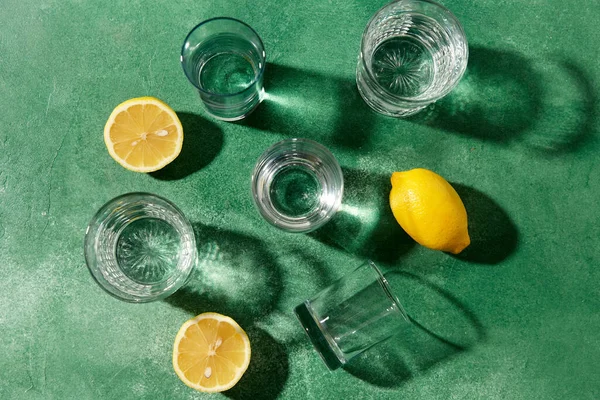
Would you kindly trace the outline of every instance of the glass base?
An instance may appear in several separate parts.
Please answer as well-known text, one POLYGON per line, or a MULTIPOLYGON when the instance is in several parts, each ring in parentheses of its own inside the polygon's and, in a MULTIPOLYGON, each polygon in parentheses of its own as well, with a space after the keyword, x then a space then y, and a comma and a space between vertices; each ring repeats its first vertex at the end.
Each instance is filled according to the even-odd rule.
MULTIPOLYGON (((264 87, 259 90, 257 89, 254 94, 251 94, 249 98, 243 99, 242 101, 235 104, 230 104, 224 101, 219 95, 211 94, 204 94, 200 91, 198 92, 203 103, 205 110, 212 116, 217 119, 228 122, 233 122, 241 120, 249 116, 263 101, 265 97, 264 87)), ((245 90, 250 90, 250 86, 249 88, 245 90)))
POLYGON ((306 300, 305 302, 297 306, 294 311, 299 321, 303 327, 314 347, 327 367, 332 371, 338 368, 344 364, 346 360, 340 355, 338 356, 334 350, 335 344, 331 342, 323 331, 319 323, 314 317, 310 310, 310 303, 306 300))
POLYGON ((402 103, 395 102, 388 93, 384 93, 383 89, 379 88, 375 82, 371 81, 364 69, 362 61, 359 57, 356 76, 356 81, 358 92, 366 104, 375 112, 388 116, 396 118, 403 118, 411 116, 417 113, 430 104, 419 105, 402 103))
POLYGON ((228 122, 232 122, 239 121, 247 117, 258 108, 258 107, 263 100, 262 98, 248 109, 241 110, 228 110, 225 112, 222 110, 216 108, 212 108, 204 102, 204 107, 207 112, 213 117, 219 120, 228 122))

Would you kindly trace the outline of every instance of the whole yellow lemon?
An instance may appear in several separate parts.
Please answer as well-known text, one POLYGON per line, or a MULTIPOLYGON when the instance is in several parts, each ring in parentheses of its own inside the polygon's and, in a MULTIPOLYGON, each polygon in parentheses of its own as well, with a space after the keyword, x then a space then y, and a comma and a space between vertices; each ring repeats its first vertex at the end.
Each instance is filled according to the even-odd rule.
POLYGON ((394 172, 391 177, 392 188, 389 200, 394 217, 404 230, 418 243, 428 248, 458 254, 470 244, 470 238, 468 232, 467 214, 463 203, 456 191, 443 177, 427 169, 419 168, 401 172, 394 172))

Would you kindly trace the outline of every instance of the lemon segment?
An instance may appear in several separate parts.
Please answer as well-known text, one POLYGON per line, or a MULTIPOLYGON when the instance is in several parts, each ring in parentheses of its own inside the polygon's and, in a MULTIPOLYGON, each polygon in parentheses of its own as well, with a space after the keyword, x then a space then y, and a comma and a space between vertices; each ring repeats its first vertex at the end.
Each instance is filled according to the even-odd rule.
POLYGON ((173 353, 173 367, 178 377, 188 386, 201 392, 219 392, 227 390, 234 386, 241 378, 249 365, 251 353, 250 343, 247 334, 232 318, 216 313, 204 313, 185 322, 180 329, 175 339, 173 353))
POLYGON ((112 158, 124 167, 135 172, 151 172, 156 171, 164 167, 174 160, 180 153, 183 141, 183 128, 175 112, 165 103, 158 99, 151 97, 141 97, 128 100, 118 105, 111 114, 104 128, 104 138, 106 146, 112 158))

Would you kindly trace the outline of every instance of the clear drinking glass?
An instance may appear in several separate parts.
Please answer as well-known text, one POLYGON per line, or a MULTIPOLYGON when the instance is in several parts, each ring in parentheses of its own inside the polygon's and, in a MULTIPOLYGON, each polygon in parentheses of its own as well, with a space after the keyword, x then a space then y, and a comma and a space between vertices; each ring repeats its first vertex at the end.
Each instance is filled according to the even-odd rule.
POLYGON ((181 64, 188 79, 197 89, 208 112, 217 118, 227 121, 234 121, 244 118, 256 108, 263 98, 263 78, 266 56, 263 44, 257 33, 249 26, 243 22, 232 18, 220 17, 207 20, 197 25, 186 37, 181 52, 181 64))
POLYGON ((415 113, 446 95, 456 86, 466 69, 468 57, 468 43, 462 26, 453 14, 441 5, 429 0, 399 0, 389 4, 381 9, 372 17, 363 33, 356 77, 359 92, 366 103, 376 112, 395 117, 405 117, 415 113))
POLYGON ((276 143, 262 154, 256 164, 252 177, 252 191, 255 203, 260 213, 268 222, 281 229, 292 232, 309 232, 318 228, 330 220, 337 211, 341 203, 343 191, 343 177, 341 169, 333 154, 325 147, 318 143, 308 139, 292 138, 276 143))
POLYGON ((371 261, 367 261, 352 272, 334 283, 309 300, 295 307, 296 315, 315 348, 329 369, 334 370, 345 364, 352 358, 378 343, 387 339, 407 326, 409 319, 397 298, 392 292, 387 280, 377 266, 371 261))
POLYGON ((173 293, 184 284, 196 262, 196 248, 194 232, 189 222, 178 208, 166 199, 147 193, 129 193, 116 198, 105 204, 94 216, 86 230, 84 249, 87 266, 98 284, 110 294, 122 300, 133 302, 148 302, 166 297, 173 293))

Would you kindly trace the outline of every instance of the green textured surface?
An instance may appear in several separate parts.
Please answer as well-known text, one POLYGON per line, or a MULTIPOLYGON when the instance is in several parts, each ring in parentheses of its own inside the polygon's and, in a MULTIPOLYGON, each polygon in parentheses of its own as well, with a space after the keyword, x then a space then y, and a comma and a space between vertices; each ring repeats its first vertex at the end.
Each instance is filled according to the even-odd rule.
POLYGON ((178 1, 174 2, 108 1, 4 0, 0 20, 0 380, 0 399, 172 399, 229 398, 592 399, 600 398, 600 245, 599 87, 600 34, 597 28, 600 5, 595 1, 507 1, 445 0, 467 30, 471 54, 467 75, 451 96, 410 120, 395 120, 371 113, 356 93, 354 74, 361 33, 368 19, 385 2, 372 0, 333 1, 178 1), (82 251, 84 228, 95 211, 108 199, 129 191, 151 191, 174 201, 197 228, 201 266, 188 286, 168 300, 139 306, 120 302, 97 288, 85 266, 82 251), (376 347, 343 370, 328 372, 306 339, 292 313, 293 307, 360 263, 367 256, 392 269, 400 291, 423 326, 376 347), (313 138, 333 150, 347 177, 343 213, 311 235, 285 234, 263 221, 253 207, 248 181, 256 158, 273 142, 292 136, 313 138), (219 15, 238 17, 257 29, 267 48, 266 86, 270 96, 244 124, 222 123, 207 116, 179 64, 179 48, 187 32, 200 20, 219 15), (469 211, 473 244, 466 254, 458 258, 414 245, 393 222, 386 200, 391 172, 418 167, 431 168, 455 184, 469 211), (233 316, 249 332, 254 354, 247 374, 234 389, 222 395, 202 395, 181 384, 172 370, 170 352, 175 333, 188 316, 212 310, 233 316), (159 97, 179 112, 186 131, 183 153, 173 166, 152 176, 125 171, 107 155, 101 130, 114 105, 141 94, 159 97))

